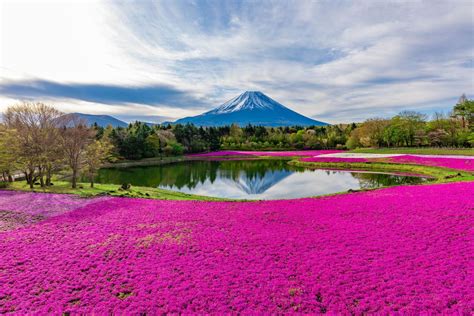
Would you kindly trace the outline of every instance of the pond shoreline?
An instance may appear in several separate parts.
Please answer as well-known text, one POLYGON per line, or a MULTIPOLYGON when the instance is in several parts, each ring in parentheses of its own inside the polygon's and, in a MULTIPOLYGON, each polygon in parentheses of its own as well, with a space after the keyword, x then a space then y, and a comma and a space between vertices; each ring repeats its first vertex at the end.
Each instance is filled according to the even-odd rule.
POLYGON ((100 170, 94 182, 104 184, 108 183, 118 185, 129 182, 132 186, 153 187, 185 193, 229 199, 270 200, 299 198, 329 194, 340 192, 405 184, 415 184, 428 181, 427 177, 423 175, 403 174, 385 170, 381 171, 333 170, 314 170, 305 166, 297 166, 288 163, 288 158, 281 159, 272 157, 268 159, 248 157, 242 159, 203 159, 183 161, 165 165, 104 169, 100 170))
MULTIPOLYGON (((189 161, 208 161, 257 160, 287 160, 288 164, 306 168, 329 170, 359 171, 379 173, 389 173, 420 176, 430 178, 429 183, 440 183, 474 181, 474 174, 470 172, 457 170, 439 166, 418 165, 403 163, 367 162, 363 163, 351 162, 332 163, 328 162, 304 162, 302 158, 307 157, 310 151, 294 151, 292 152, 278 152, 278 156, 272 156, 273 152, 269 153, 261 152, 250 152, 245 155, 228 155, 218 155, 223 152, 209 153, 205 155, 191 155, 175 157, 154 158, 137 161, 126 161, 105 165, 103 169, 122 169, 132 167, 138 167, 157 166, 189 161), (261 156, 256 154, 266 154, 261 156)), ((137 198, 172 200, 235 200, 237 199, 216 198, 185 193, 151 187, 133 186, 130 191, 123 191, 119 189, 120 185, 114 184, 96 184, 94 188, 90 188, 88 183, 80 183, 78 189, 71 189, 69 182, 57 178, 53 186, 46 188, 35 187, 32 191, 22 182, 17 181, 9 185, 8 190, 75 194, 85 197, 101 195, 107 195, 137 198)), ((330 195, 347 193, 347 191, 341 191, 330 195)), ((323 155, 328 151, 318 151, 323 155)), ((245 199, 239 199, 239 201, 250 201, 245 199)), ((327 196, 323 194, 318 196, 327 196)))

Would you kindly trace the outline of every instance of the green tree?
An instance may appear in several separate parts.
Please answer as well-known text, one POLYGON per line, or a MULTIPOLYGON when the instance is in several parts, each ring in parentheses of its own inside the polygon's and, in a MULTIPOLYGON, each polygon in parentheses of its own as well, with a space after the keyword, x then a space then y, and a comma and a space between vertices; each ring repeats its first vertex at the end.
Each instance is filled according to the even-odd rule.
POLYGON ((389 121, 384 119, 378 118, 373 118, 367 120, 363 123, 357 128, 359 137, 359 143, 365 147, 378 147, 383 146, 384 142, 384 132, 387 127, 390 123, 389 121))
POLYGON ((453 115, 456 117, 460 117, 461 118, 462 126, 463 130, 473 126, 474 124, 474 100, 470 100, 465 97, 464 93, 460 98, 458 102, 454 107, 453 111, 453 115))
POLYGON ((112 151, 113 145, 106 140, 93 140, 86 148, 84 157, 84 170, 87 175, 89 179, 91 189, 94 185, 94 179, 98 171, 101 166, 107 159, 112 151))
POLYGON ((462 127, 465 128, 466 126, 466 104, 467 98, 465 94, 462 94, 457 103, 454 107, 453 110, 453 115, 456 117, 460 117, 462 122, 462 127))
POLYGON ((19 160, 19 156, 20 150, 18 142, 16 140, 17 136, 15 130, 9 129, 5 125, 0 124, 0 173, 4 181, 12 182, 13 180, 12 173, 16 171, 20 168, 19 160))
POLYGON ((399 114, 391 119, 390 124, 392 131, 391 135, 393 135, 395 142, 399 145, 409 146, 413 146, 415 141, 415 135, 421 131, 424 127, 426 116, 420 113, 412 111, 404 111, 399 114))

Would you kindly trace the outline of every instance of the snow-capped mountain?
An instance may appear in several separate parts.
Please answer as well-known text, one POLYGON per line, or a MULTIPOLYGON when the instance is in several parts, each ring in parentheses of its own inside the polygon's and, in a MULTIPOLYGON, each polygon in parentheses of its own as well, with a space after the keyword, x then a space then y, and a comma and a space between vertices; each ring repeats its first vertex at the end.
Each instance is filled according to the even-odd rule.
POLYGON ((229 113, 242 110, 249 109, 253 109, 270 110, 274 108, 284 107, 283 106, 260 92, 255 92, 247 91, 233 99, 229 100, 217 108, 211 111, 207 112, 207 114, 216 114, 229 113))
POLYGON ((267 126, 292 126, 296 125, 305 126, 315 125, 319 126, 328 124, 304 116, 288 108, 267 96, 261 92, 257 91, 247 91, 233 99, 212 110, 197 116, 189 117, 177 120, 174 124, 181 124, 192 123, 199 126, 218 126, 229 125, 235 123, 241 126, 244 126, 249 124, 267 126))

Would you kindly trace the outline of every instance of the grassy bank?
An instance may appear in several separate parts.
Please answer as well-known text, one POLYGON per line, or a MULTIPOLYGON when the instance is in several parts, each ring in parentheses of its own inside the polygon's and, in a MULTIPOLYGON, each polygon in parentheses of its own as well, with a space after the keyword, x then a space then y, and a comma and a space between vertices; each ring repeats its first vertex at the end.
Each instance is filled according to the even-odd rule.
POLYGON ((29 188, 25 181, 18 181, 10 184, 7 189, 12 190, 35 192, 69 194, 76 194, 84 197, 88 197, 105 195, 125 197, 129 197, 146 198, 166 200, 191 200, 214 201, 224 200, 224 199, 188 194, 175 191, 166 190, 157 188, 133 186, 128 190, 124 190, 120 189, 120 185, 110 184, 94 184, 94 188, 91 188, 89 183, 79 183, 78 188, 74 189, 71 188, 71 183, 64 181, 54 181, 54 185, 49 187, 43 188, 37 186, 33 189, 29 188))
POLYGON ((189 160, 188 156, 173 156, 171 157, 164 157, 162 158, 158 157, 150 158, 146 158, 138 160, 124 160, 113 163, 107 163, 102 166, 102 168, 125 168, 139 166, 154 166, 161 165, 178 162, 189 160))
POLYGON ((404 154, 437 155, 457 155, 474 156, 474 148, 358 148, 349 152, 358 153, 364 153, 387 154, 404 154))

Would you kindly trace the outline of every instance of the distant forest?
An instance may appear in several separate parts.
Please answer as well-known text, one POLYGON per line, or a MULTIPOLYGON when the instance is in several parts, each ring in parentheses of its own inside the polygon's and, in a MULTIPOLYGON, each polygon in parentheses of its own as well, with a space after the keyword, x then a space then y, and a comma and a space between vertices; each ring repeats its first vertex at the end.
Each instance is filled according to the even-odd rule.
POLYGON ((114 146, 114 154, 116 158, 133 160, 152 157, 169 156, 219 150, 278 150, 331 149, 352 149, 362 147, 474 147, 474 101, 468 99, 463 95, 449 114, 436 113, 430 118, 423 114, 406 110, 391 118, 372 118, 362 123, 342 124, 323 126, 308 126, 280 127, 274 128, 249 125, 243 128, 236 125, 220 127, 198 127, 191 124, 181 125, 160 125, 152 126, 139 122, 132 123, 126 128, 118 128, 93 126, 97 132, 97 139, 106 137, 114 146))

